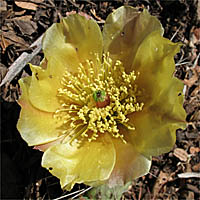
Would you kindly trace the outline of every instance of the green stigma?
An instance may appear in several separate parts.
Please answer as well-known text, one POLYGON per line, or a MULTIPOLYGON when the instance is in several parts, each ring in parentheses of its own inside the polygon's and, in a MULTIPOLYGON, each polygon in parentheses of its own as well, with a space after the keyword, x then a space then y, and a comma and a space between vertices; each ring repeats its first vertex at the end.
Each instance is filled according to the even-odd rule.
POLYGON ((99 91, 95 91, 93 94, 93 97, 96 102, 104 102, 106 99, 106 92, 103 90, 97 90, 99 91))

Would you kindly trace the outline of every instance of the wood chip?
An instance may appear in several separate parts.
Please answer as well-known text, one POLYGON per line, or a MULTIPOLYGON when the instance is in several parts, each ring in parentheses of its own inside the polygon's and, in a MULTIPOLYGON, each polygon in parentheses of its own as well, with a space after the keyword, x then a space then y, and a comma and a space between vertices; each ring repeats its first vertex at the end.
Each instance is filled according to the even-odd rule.
POLYGON ((25 20, 20 20, 22 19, 18 20, 17 19, 13 20, 15 25, 19 28, 20 32, 24 35, 29 35, 33 34, 36 30, 37 28, 37 24, 35 22, 28 20, 29 21, 25 20))
MULTIPOLYGON (((200 192, 198 188, 193 185, 189 184, 187 184, 187 188, 190 190, 191 190, 197 194, 200 194, 200 192)), ((188 199, 190 199, 189 197, 188 199)))
POLYGON ((7 5, 6 1, 0 1, 0 11, 2 12, 6 12, 7 10, 7 5))
POLYGON ((96 13, 95 9, 90 9, 90 11, 93 15, 95 18, 96 19, 99 21, 103 22, 104 24, 105 22, 105 21, 101 19, 101 18, 96 15, 96 13))
POLYGON ((172 176, 169 174, 162 171, 161 171, 157 179, 153 189, 153 198, 154 200, 157 199, 157 195, 159 194, 162 187, 168 182, 173 180, 172 176))
POLYGON ((0 64, 0 83, 2 81, 5 76, 7 72, 7 68, 2 64, 0 64))
POLYGON ((22 15, 24 16, 19 16, 12 19, 13 20, 21 20, 28 21, 32 20, 32 15, 22 15))
POLYGON ((6 49, 10 44, 11 46, 11 42, 9 40, 5 39, 3 35, 1 33, 0 44, 0 45, 2 49, 2 54, 4 54, 6 49))
POLYGON ((173 151, 174 156, 175 156, 181 160, 182 161, 186 162, 188 158, 188 154, 187 153, 184 149, 178 148, 174 149, 174 153, 173 151))
POLYGON ((5 39, 9 40, 11 44, 15 44, 17 46, 23 46, 28 47, 28 43, 27 45, 23 38, 17 36, 15 32, 14 31, 10 31, 6 32, 2 31, 2 35, 3 35, 5 39))
POLYGON ((192 168, 192 170, 197 172, 200 171, 200 163, 195 164, 192 168))
POLYGON ((187 198, 192 200, 193 198, 194 200, 194 192, 190 191, 188 193, 188 197, 187 198))
MULTIPOLYGON (((21 11, 15 11, 15 16, 22 16, 24 17, 27 16, 27 15, 24 16, 24 14, 26 11, 27 10, 23 10, 21 11)), ((15 18, 16 18, 17 17, 15 17, 15 18)))
POLYGON ((200 148, 198 147, 190 147, 190 153, 193 154, 200 152, 200 148))
POLYGON ((200 19, 200 1, 198 1, 197 10, 197 15, 199 21, 200 19))

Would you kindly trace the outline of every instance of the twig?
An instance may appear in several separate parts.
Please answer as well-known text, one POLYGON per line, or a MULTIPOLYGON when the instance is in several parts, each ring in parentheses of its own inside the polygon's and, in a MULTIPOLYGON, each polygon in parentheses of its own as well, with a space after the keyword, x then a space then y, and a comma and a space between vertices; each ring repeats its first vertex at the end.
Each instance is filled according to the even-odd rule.
POLYGON ((7 73, 3 80, 2 81, 0 85, 0 87, 4 85, 7 81, 8 82, 10 83, 20 71, 24 68, 27 63, 31 61, 34 56, 39 53, 42 47, 42 40, 43 36, 42 34, 30 47, 30 48, 37 47, 35 48, 34 48, 33 52, 29 54, 26 52, 22 53, 9 68, 7 73))
POLYGON ((198 62, 199 56, 200 58, 200 52, 197 56, 193 65, 193 68, 195 68, 198 62))
POLYGON ((79 193, 78 196, 81 194, 82 191, 84 194, 85 190, 83 189, 80 190, 76 191, 62 196, 55 199, 53 200, 59 200, 73 195, 79 193))
POLYGON ((177 66, 188 64, 191 64, 191 62, 184 62, 182 63, 178 63, 174 65, 177 66))
POLYGON ((136 200, 137 200, 136 196, 134 191, 133 190, 132 195, 133 199, 136 200))
POLYGON ((83 194, 88 191, 92 188, 92 186, 88 188, 78 194, 71 198, 72 199, 74 199, 82 194, 83 194))
POLYGON ((148 173, 154 177, 155 178, 159 178, 157 176, 150 172, 148 173))
POLYGON ((56 7, 52 0, 48 0, 49 4, 50 3, 52 7, 56 7))
POLYGON ((200 178, 200 173, 192 172, 186 172, 184 173, 178 174, 178 177, 181 178, 200 178))
POLYGON ((83 0, 83 2, 86 1, 85 2, 90 4, 96 7, 97 5, 93 2, 89 1, 91 0, 83 0))
POLYGON ((67 0, 67 1, 77 8, 79 9, 79 6, 71 0, 67 0))
POLYGON ((138 198, 138 200, 141 200, 142 194, 142 186, 140 185, 139 193, 138 198))
POLYGON ((181 27, 180 25, 179 27, 171 38, 170 40, 172 41, 177 34, 181 27))
POLYGON ((64 195, 53 200, 59 200, 70 196, 74 194, 76 194, 83 191, 85 189, 81 189, 81 190, 76 191, 66 195, 64 195))

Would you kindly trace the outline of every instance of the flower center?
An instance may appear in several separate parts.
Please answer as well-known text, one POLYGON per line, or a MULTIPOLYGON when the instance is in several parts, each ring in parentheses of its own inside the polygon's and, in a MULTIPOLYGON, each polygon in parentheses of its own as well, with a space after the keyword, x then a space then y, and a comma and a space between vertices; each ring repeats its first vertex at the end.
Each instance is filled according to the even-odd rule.
POLYGON ((106 92, 102 90, 102 91, 100 90, 98 90, 93 93, 93 97, 96 103, 96 107, 101 108, 105 107, 110 104, 110 99, 108 95, 106 95, 106 92))
POLYGON ((62 82, 63 88, 58 89, 58 96, 61 106, 54 114, 54 117, 63 121, 62 134, 65 134, 70 137, 70 141, 77 139, 80 141, 87 138, 89 141, 96 140, 100 134, 110 133, 114 138, 120 138, 125 142, 123 133, 120 132, 119 125, 121 125, 127 129, 131 130, 135 130, 135 127, 131 124, 129 122, 128 114, 142 110, 144 104, 137 102, 137 97, 140 92, 135 84, 136 76, 134 70, 130 74, 126 74, 122 63, 117 60, 114 64, 108 53, 103 55, 103 60, 101 62, 97 54, 95 63, 92 61, 86 60, 86 64, 80 64, 78 69, 79 73, 76 75, 66 72, 63 77, 62 82))

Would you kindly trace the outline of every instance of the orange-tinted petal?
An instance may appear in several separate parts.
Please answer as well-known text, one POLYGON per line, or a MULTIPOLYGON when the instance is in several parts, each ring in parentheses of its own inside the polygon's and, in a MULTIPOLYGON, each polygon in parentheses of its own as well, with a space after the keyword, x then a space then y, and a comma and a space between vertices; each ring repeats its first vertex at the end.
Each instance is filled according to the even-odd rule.
POLYGON ((71 190, 75 183, 84 183, 95 182, 101 184, 104 180, 108 179, 113 169, 115 162, 115 151, 114 146, 111 139, 109 135, 105 134, 103 136, 99 137, 97 141, 93 141, 91 142, 85 141, 80 147, 76 144, 70 145, 69 143, 56 145, 51 147, 45 151, 42 160, 42 166, 48 169, 52 169, 49 171, 54 175, 60 179, 61 187, 66 189, 71 190))
POLYGON ((151 165, 151 158, 148 158, 144 156, 137 152, 133 145, 129 142, 125 144, 125 143, 118 139, 113 139, 114 147, 115 145, 116 155, 116 161, 115 166, 111 175, 109 179, 108 183, 110 187, 114 187, 117 185, 123 185, 132 180, 144 175, 148 173, 151 165))
POLYGON ((103 31, 104 47, 104 51, 106 52, 108 51, 113 59, 122 61, 126 69, 126 72, 129 72, 133 70, 132 65, 135 56, 138 48, 145 38, 152 32, 157 31, 161 34, 164 32, 161 25, 157 18, 152 16, 145 10, 141 14, 137 9, 128 6, 124 6, 119 8, 109 15, 106 20, 103 31))
POLYGON ((53 118, 53 114, 39 110, 32 105, 29 100, 29 90, 31 79, 31 77, 25 77, 27 78, 20 79, 19 83, 22 91, 22 95, 18 102, 21 106, 21 110, 19 119, 17 125, 17 127, 23 139, 27 142, 29 146, 37 145, 49 142, 55 140, 59 138, 60 132, 59 128, 60 124, 53 118))
POLYGON ((39 150, 44 152, 46 150, 50 147, 54 145, 59 144, 63 142, 65 138, 65 135, 62 136, 55 140, 47 143, 34 146, 33 150, 34 149, 39 150))

